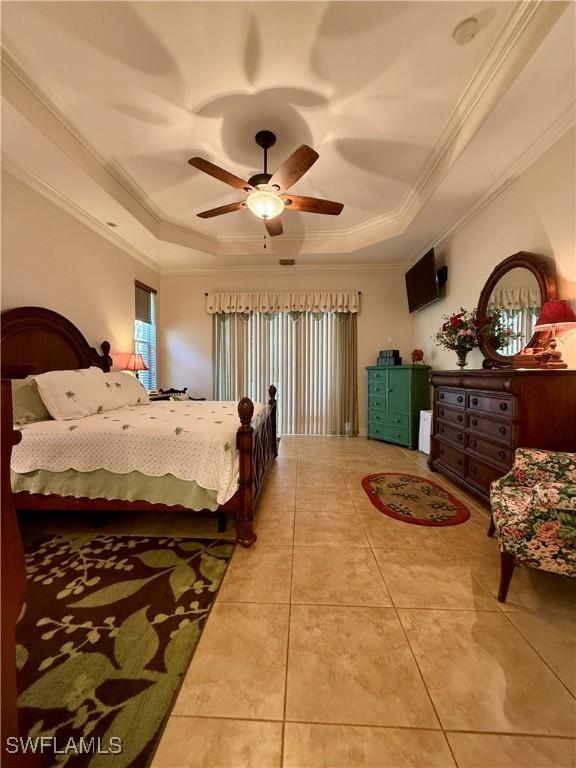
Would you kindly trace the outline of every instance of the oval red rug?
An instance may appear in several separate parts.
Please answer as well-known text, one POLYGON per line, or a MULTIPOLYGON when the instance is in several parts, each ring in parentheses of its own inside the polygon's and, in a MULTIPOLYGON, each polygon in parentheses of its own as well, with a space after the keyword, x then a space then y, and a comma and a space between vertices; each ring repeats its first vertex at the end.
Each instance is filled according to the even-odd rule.
POLYGON ((413 524, 439 527, 457 525, 466 521, 471 516, 468 508, 439 484, 422 477, 401 473, 379 473, 368 475, 362 479, 362 485, 370 500, 377 509, 392 518, 413 524))

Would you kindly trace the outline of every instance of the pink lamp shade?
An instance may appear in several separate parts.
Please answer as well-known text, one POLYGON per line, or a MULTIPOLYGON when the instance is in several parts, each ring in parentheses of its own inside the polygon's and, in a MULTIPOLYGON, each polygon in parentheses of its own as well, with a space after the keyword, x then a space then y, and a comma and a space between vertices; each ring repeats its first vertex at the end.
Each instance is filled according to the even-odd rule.
POLYGON ((559 331, 567 331, 576 329, 576 315, 567 300, 551 300, 544 302, 536 324, 534 328, 535 331, 551 331, 555 334, 559 331))
POLYGON ((133 353, 129 357, 125 365, 124 366, 123 370, 132 371, 136 372, 144 370, 148 370, 148 367, 144 361, 142 355, 133 353))

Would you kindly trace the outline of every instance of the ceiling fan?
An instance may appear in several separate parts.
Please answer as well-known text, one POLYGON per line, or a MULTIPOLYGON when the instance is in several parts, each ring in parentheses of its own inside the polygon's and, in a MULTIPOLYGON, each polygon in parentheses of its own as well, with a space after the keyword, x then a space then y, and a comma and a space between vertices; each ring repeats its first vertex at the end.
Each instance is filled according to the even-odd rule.
POLYGON ((247 207, 253 214, 262 219, 270 236, 274 237, 283 234, 281 216, 285 209, 321 214, 339 215, 343 208, 343 204, 318 198, 286 194, 287 190, 306 173, 319 157, 318 153, 305 144, 301 146, 272 174, 268 173, 267 155, 268 149, 276 143, 276 135, 270 131, 264 129, 256 134, 255 141, 264 151, 264 172, 253 175, 247 182, 227 171, 200 157, 190 158, 189 164, 209 175, 231 186, 249 193, 246 199, 205 211, 197 214, 200 218, 209 218, 240 210, 247 207))

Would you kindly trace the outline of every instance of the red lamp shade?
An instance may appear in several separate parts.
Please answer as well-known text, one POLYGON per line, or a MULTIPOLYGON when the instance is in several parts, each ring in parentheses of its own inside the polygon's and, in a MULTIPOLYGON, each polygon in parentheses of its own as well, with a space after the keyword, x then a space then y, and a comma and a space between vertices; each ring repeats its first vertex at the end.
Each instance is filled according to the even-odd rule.
POLYGON ((123 369, 124 370, 138 372, 136 371, 148 370, 148 367, 145 363, 141 354, 136 354, 132 353, 129 357, 123 369))
POLYGON ((576 315, 567 300, 551 300, 545 302, 542 308, 538 319, 534 329, 536 331, 551 331, 555 333, 559 331, 567 331, 576 328, 576 315))

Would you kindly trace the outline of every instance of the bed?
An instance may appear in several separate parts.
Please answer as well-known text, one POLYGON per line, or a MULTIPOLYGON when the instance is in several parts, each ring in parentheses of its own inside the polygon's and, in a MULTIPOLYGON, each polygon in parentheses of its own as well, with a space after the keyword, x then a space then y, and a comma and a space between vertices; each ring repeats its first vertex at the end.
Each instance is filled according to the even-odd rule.
MULTIPOLYGON (((61 472, 24 472, 23 453, 12 456, 18 470, 11 476, 16 510, 139 511, 216 511, 221 525, 229 514, 235 517, 238 544, 249 548, 256 539, 253 522, 256 501, 277 453, 276 418, 276 387, 270 386, 268 403, 260 407, 244 396, 237 404, 212 402, 155 402, 143 406, 120 410, 122 419, 112 410, 105 416, 88 416, 75 422, 49 421, 24 426, 21 447, 24 451, 34 438, 39 445, 51 439, 58 448, 54 453, 62 459, 61 472), (126 428, 124 438, 144 422, 147 428, 138 431, 142 451, 146 449, 146 440, 156 451, 155 469, 145 474, 131 472, 131 466, 125 461, 117 472, 113 463, 98 472, 82 470, 83 462, 71 462, 65 455, 79 453, 74 446, 74 440, 98 439, 100 446, 106 438, 106 428, 126 428), (178 453, 182 476, 186 479, 187 451, 194 451, 194 441, 199 439, 191 425, 201 423, 208 415, 222 432, 226 454, 213 447, 213 465, 219 461, 220 483, 205 481, 214 487, 206 493, 201 485, 166 475, 162 462, 162 451, 178 453), (239 418, 240 426, 232 428, 233 418, 239 418), (174 427, 174 419, 186 428, 174 427), (169 442, 169 431, 177 448, 169 442), (152 426, 159 431, 151 434, 152 426)), ((106 373, 113 367, 109 342, 101 343, 102 354, 90 346, 80 331, 66 318, 51 310, 39 307, 21 307, 2 312, 1 345, 2 378, 18 379, 50 371, 83 369, 96 366, 106 373)))

